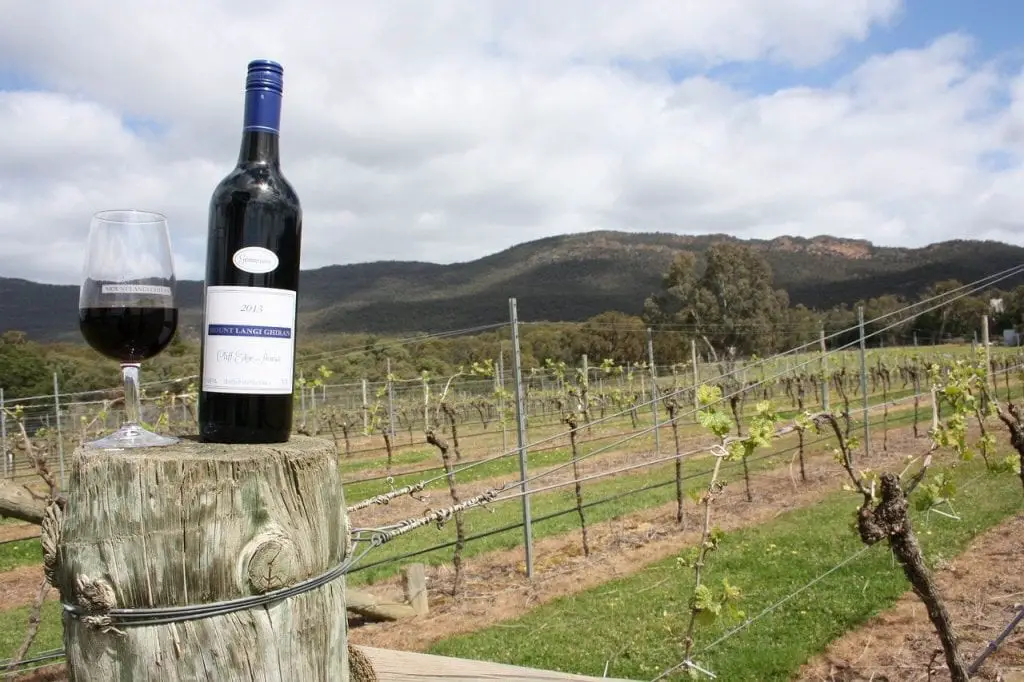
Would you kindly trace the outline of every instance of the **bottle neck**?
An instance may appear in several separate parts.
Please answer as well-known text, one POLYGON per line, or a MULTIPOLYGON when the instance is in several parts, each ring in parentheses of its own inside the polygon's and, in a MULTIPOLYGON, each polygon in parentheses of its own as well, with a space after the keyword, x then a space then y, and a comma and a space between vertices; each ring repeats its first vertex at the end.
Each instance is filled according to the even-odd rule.
POLYGON ((246 90, 242 141, 238 161, 238 165, 268 164, 278 168, 280 163, 279 156, 279 135, 281 104, 281 94, 270 90, 260 89, 246 90))
POLYGON ((263 164, 280 167, 279 150, 279 136, 275 133, 262 131, 244 130, 238 161, 238 165, 243 166, 258 164, 263 164))

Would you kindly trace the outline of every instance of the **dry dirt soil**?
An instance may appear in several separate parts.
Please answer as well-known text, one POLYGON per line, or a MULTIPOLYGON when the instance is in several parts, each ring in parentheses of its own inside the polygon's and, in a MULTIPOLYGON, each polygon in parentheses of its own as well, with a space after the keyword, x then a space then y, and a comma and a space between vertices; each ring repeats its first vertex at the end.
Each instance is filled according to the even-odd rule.
MULTIPOLYGON (((974 539, 967 550, 935 574, 968 658, 972 661, 1005 628, 1024 605, 1024 574, 1021 563, 1024 556, 1024 513, 1018 515, 974 539)), ((833 642, 824 653, 805 665, 796 679, 802 682, 851 682, 942 681, 950 679, 941 653, 932 661, 939 644, 922 602, 912 593, 907 592, 894 607, 882 613, 857 630, 849 632, 833 642)), ((973 679, 1024 682, 1024 623, 1021 623, 983 664, 973 679)))
MULTIPOLYGON (((453 569, 448 565, 427 567, 430 614, 405 621, 366 624, 352 628, 351 638, 354 643, 407 650, 424 650, 435 642, 455 634, 469 632, 523 614, 538 605, 642 570, 645 566, 675 554, 698 540, 700 522, 695 505, 687 500, 685 523, 681 526, 675 522, 675 502, 588 527, 591 556, 583 557, 579 532, 535 540, 535 578, 530 582, 524 575, 522 549, 494 552, 465 560, 463 584, 458 598, 452 598, 453 569)), ((790 467, 784 465, 752 477, 753 502, 747 502, 741 477, 736 474, 715 505, 715 523, 725 531, 766 522, 784 512, 815 503, 841 487, 845 475, 828 454, 807 460, 807 484, 792 480, 790 467)), ((877 448, 878 461, 899 462, 903 452, 913 452, 922 446, 909 433, 890 434, 888 454, 877 448)), ((376 583, 367 590, 387 600, 401 600, 403 591, 399 577, 376 583)))

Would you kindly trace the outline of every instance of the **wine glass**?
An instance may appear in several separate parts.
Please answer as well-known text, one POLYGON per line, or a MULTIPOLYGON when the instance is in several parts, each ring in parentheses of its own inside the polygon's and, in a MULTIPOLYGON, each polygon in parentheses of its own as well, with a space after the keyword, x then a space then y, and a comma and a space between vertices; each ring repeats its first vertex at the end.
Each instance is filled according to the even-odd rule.
POLYGON ((79 301, 79 328, 86 341, 94 350, 121 363, 124 388, 125 423, 114 433, 83 445, 89 449, 114 449, 165 446, 179 442, 176 438, 153 433, 139 425, 141 412, 139 374, 140 363, 157 355, 170 343, 177 329, 178 313, 174 297, 175 279, 167 220, 159 213, 135 210, 109 210, 96 213, 91 220, 79 301))

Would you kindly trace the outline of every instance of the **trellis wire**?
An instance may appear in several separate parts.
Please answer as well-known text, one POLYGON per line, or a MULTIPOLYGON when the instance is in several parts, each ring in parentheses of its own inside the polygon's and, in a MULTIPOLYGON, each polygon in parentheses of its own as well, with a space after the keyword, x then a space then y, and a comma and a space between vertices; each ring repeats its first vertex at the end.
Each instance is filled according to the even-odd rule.
MULTIPOLYGON (((450 541, 412 552, 364 564, 352 571, 353 573, 373 567, 421 555, 453 546, 456 541, 450 541)), ((664 481, 647 485, 585 503, 584 508, 595 506, 643 492, 674 484, 676 480, 674 476, 664 481)), ((518 522, 467 537, 465 541, 484 538, 523 527, 523 522, 518 522)), ((748 458, 748 464, 774 458, 799 449, 799 443, 783 449, 748 458)), ((535 523, 576 512, 578 508, 574 506, 569 508, 533 519, 535 523)), ((714 469, 708 468, 697 472, 692 472, 680 478, 684 481, 690 480, 711 474, 714 469)), ((805 443, 805 447, 814 445, 834 439, 832 435, 825 434, 805 443)), ((741 467, 741 462, 728 462, 721 469, 728 470, 741 467)), ((515 497, 509 496, 494 502, 507 501, 515 497)), ((359 529, 368 533, 378 529, 359 529)), ((561 485, 570 485, 574 482, 570 480, 561 485)))
MULTIPOLYGON (((616 475, 624 471, 651 466, 676 459, 675 454, 637 465, 631 465, 614 470, 593 475, 582 480, 591 480, 616 475)), ((585 508, 633 494, 675 483, 674 477, 667 481, 628 492, 624 495, 618 494, 582 505, 585 508)), ((748 464, 776 457, 796 451, 800 448, 799 443, 781 450, 773 451, 757 457, 748 458, 748 464)), ((503 528, 493 532, 489 531, 483 534, 467 537, 467 542, 471 539, 484 537, 501 532, 522 527, 523 523, 517 523, 503 528)), ((442 549, 452 546, 454 542, 440 544, 402 557, 407 558, 431 551, 442 549)), ((834 439, 834 436, 826 434, 804 443, 804 448, 834 439)), ((550 490, 575 484, 575 479, 563 482, 530 492, 538 492, 550 490)), ((713 469, 708 469, 683 476, 680 480, 688 480, 710 474, 713 469)), ((517 493, 493 500, 494 503, 515 499, 522 493, 517 493)), ((367 568, 385 563, 390 563, 390 559, 365 565, 361 568, 367 568)), ((679 456, 709 451, 715 446, 711 445, 706 448, 689 453, 684 453, 679 456)), ((576 506, 554 514, 557 516, 576 511, 576 506)), ((725 465, 724 469, 741 466, 741 462, 731 462, 725 465)), ((552 517, 548 516, 534 520, 539 521, 552 517)), ((402 526, 405 522, 399 522, 396 527, 402 526)))
MULTIPOLYGON (((736 395, 740 395, 767 382, 792 373, 797 369, 812 364, 816 364, 824 359, 860 344, 861 338, 805 361, 800 364, 749 384, 727 395, 723 392, 722 396, 712 404, 718 404, 736 395)), ((916 312, 904 319, 863 336, 866 339, 883 333, 892 328, 933 310, 953 302, 1015 274, 1020 271, 1024 271, 1024 264, 1011 269, 1012 271, 993 281, 988 283, 981 287, 948 299, 937 305, 916 312)), ((612 418, 616 418, 627 415, 634 409, 638 409, 657 402, 657 398, 646 401, 641 401, 630 408, 606 417, 591 421, 590 424, 598 424, 612 418)), ((518 453, 518 449, 486 459, 454 469, 454 473, 458 473, 492 460, 518 453)), ((753 365, 755 367, 771 362, 794 352, 794 348, 764 359, 753 365)), ((870 323, 887 318, 901 311, 913 308, 920 304, 911 304, 899 310, 873 318, 870 323)), ((681 388, 661 397, 662 402, 666 397, 673 397, 688 391, 698 389, 696 385, 692 387, 681 388)), ((690 416, 700 410, 686 410, 676 415, 675 420, 670 419, 666 424, 676 421, 685 416, 690 416)), ((565 436, 561 433, 529 444, 530 447, 565 436)), ((739 372, 748 370, 752 367, 745 367, 740 369, 734 369, 717 378, 718 381, 739 372)), ((646 432, 636 432, 617 442, 620 444, 633 439, 646 432)), ((848 330, 834 334, 830 338, 859 328, 860 324, 851 326, 848 330)), ((796 348, 802 348, 819 344, 817 340, 796 348)), ((445 474, 429 480, 428 483, 445 478, 445 474)), ((982 281, 990 278, 983 278, 975 282, 982 281)), ((563 466, 571 466, 571 462, 563 466)))
MULTIPOLYGON (((872 545, 865 545, 849 556, 823 573, 817 576, 807 583, 765 608, 755 616, 745 619, 743 623, 727 631, 721 636, 699 650, 695 655, 703 654, 744 630, 761 618, 772 613, 789 601, 825 578, 839 570, 858 558, 874 547, 883 543, 876 543, 872 545)), ((657 682, 672 673, 690 665, 688 659, 664 671, 649 682, 657 682)), ((961 486, 961 491, 966 490, 986 475, 982 474, 972 478, 961 486)), ((992 652, 984 653, 972 664, 978 666, 992 652)))
MULTIPOLYGON (((161 612, 173 611, 179 609, 185 610, 194 609, 202 612, 211 607, 236 604, 245 600, 233 600, 233 602, 223 602, 192 607, 166 607, 154 609, 139 609, 111 610, 110 613, 123 616, 125 612, 134 612, 138 619, 130 618, 132 625, 153 625, 190 619, 182 617, 173 618, 173 615, 164 619, 143 620, 148 610, 152 616, 159 616, 161 612)), ((356 565, 377 545, 373 543, 345 567, 344 574, 354 573, 381 565, 406 559, 453 546, 456 542, 452 541, 383 560, 356 565)), ((296 594, 314 589, 337 577, 332 571, 311 580, 281 590, 245 599, 255 599, 264 598, 267 602, 283 599, 294 594, 284 594, 290 590, 299 590, 296 594), (318 583, 313 587, 306 586, 315 582, 318 583)), ((585 503, 583 508, 589 508, 641 493, 675 484, 675 477, 666 480, 608 496, 585 503)), ((23 660, 21 664, 42 663, 59 660, 64 656, 63 648, 40 653, 36 657, 23 660)), ((520 523, 511 524, 467 537, 466 543, 520 528, 524 524, 520 523)), ((547 514, 533 519, 536 524, 576 512, 577 508, 573 506, 568 508, 547 514)), ((778 456, 799 447, 793 446, 784 450, 765 454, 748 460, 754 462, 778 456)), ((682 479, 687 480, 710 474, 712 469, 689 474, 682 479)), ((737 633, 767 613, 761 613, 739 628, 735 628, 731 635, 737 633)), ((241 609, 236 607, 222 612, 207 613, 198 617, 208 617, 241 609)), ((804 446, 831 439, 830 436, 823 436, 808 443, 804 446)), ((725 639, 725 637, 702 649, 700 653, 704 652, 725 639)), ((739 462, 728 463, 724 468, 739 467, 739 462)), ((8 667, 12 661, 0 662, 0 667, 8 667)), ((19 665, 15 668, 23 672, 28 671, 19 665)), ((812 582, 818 582, 826 576, 820 576, 812 582)), ((780 604, 768 608, 774 611, 780 604)), ((968 487, 971 481, 962 487, 968 487)), ((785 600, 792 599, 792 595, 785 600)), ((251 605, 243 608, 252 608, 251 605)), ((353 529, 354 532, 361 529, 353 529)), ((111 625, 115 624, 112 620, 111 625)))
POLYGON ((76 605, 63 603, 64 611, 90 625, 96 626, 104 630, 117 630, 118 626, 151 626, 202 619, 255 608, 305 593, 320 587, 347 573, 372 549, 372 545, 356 555, 348 557, 337 566, 317 576, 290 586, 260 594, 233 599, 194 605, 161 607, 114 608, 95 613, 76 605))
MULTIPOLYGON (((845 559, 799 588, 763 610, 755 616, 747 619, 740 625, 727 632, 721 637, 699 651, 696 655, 703 653, 748 627, 761 618, 771 613, 789 601, 866 553, 878 544, 874 545, 865 545, 845 559)), ((658 682, 674 672, 693 664, 692 659, 687 659, 672 667, 667 669, 650 681, 658 682)), ((707 674, 706 670, 701 670, 707 674)))

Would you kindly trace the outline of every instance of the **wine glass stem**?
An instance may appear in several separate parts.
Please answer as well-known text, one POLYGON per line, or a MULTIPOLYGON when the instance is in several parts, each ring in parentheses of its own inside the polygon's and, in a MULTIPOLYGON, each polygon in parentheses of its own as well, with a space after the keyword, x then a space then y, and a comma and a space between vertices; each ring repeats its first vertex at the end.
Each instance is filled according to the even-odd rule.
POLYGON ((139 371, 140 365, 137 363, 125 363, 121 365, 124 388, 124 402, 127 425, 139 425, 141 410, 141 405, 139 385, 139 371))

